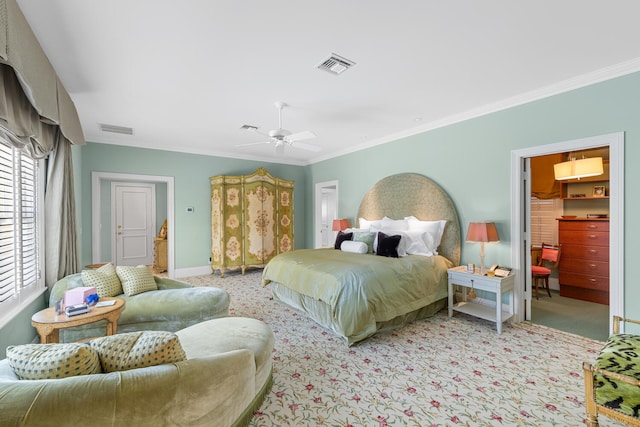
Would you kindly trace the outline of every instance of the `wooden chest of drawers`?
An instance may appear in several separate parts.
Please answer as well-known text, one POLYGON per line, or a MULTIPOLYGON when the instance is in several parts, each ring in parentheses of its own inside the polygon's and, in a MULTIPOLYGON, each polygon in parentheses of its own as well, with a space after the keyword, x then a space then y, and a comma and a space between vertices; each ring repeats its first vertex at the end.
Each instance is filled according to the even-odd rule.
POLYGON ((559 269, 560 295, 573 298, 604 304, 609 304, 609 219, 583 219, 559 219, 559 241, 562 246, 561 259, 559 269))

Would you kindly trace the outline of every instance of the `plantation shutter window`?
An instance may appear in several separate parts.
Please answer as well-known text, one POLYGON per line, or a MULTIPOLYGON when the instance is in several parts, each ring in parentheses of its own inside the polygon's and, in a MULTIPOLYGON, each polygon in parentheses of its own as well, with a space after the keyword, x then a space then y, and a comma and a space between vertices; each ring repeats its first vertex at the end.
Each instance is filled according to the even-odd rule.
POLYGON ((531 230, 530 237, 532 247, 541 247, 542 243, 551 244, 557 244, 558 240, 558 225, 556 220, 562 213, 562 199, 539 199, 533 196, 531 199, 531 230))
POLYGON ((38 284, 39 268, 38 186, 38 162, 19 150, 8 145, 5 141, 1 141, 0 146, 0 304, 17 299, 22 290, 38 284))

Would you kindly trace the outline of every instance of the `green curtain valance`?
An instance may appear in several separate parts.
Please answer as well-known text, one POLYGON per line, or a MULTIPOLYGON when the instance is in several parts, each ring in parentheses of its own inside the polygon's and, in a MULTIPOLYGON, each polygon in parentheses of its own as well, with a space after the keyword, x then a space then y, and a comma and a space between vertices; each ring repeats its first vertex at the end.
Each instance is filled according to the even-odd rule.
POLYGON ((22 144, 35 144, 34 154, 52 150, 44 140, 50 140, 49 136, 59 129, 67 140, 73 144, 84 144, 85 140, 74 103, 60 81, 15 0, 0 0, 0 63, 2 63, 2 84, 6 86, 0 91, 0 124, 15 134, 22 144), (16 77, 9 76, 7 69, 12 70, 16 77))

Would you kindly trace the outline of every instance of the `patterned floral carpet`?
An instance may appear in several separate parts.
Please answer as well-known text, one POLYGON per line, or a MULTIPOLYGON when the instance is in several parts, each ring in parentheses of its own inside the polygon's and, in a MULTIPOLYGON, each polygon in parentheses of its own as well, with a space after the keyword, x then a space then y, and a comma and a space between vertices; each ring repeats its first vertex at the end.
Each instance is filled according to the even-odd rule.
MULTIPOLYGON (((583 360, 592 360, 603 343, 526 322, 504 328, 501 336, 495 333, 495 324, 458 313, 450 320, 445 309, 432 318, 415 322, 396 332, 379 334, 350 348, 332 332, 321 327, 298 312, 271 298, 270 290, 261 286, 261 271, 257 270, 244 275, 228 273, 223 280, 218 274, 180 279, 198 286, 214 286, 227 290, 231 297, 231 315, 261 319, 271 327, 275 335, 273 388, 251 422, 252 426, 584 426, 584 396, 581 364, 583 360)), ((602 427, 623 425, 600 416, 602 427)))

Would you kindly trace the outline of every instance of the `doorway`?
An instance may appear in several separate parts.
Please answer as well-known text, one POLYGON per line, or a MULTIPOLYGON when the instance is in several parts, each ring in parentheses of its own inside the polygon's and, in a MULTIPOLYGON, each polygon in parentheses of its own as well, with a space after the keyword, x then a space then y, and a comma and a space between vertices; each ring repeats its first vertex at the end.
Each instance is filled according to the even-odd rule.
POLYGON ((139 265, 151 265, 153 261, 153 240, 157 234, 156 229, 156 187, 153 183, 111 182, 111 193, 112 208, 111 217, 111 246, 112 258, 116 265, 132 266, 139 265))
POLYGON ((516 317, 517 321, 531 320, 531 288, 532 280, 530 275, 532 258, 531 259, 529 228, 528 220, 529 216, 530 184, 527 178, 529 158, 538 156, 608 146, 610 155, 610 239, 609 243, 610 259, 609 281, 610 285, 609 300, 609 323, 613 314, 624 315, 623 283, 624 261, 623 257, 624 237, 623 205, 624 201, 624 132, 617 133, 512 151, 511 162, 512 180, 512 200, 517 202, 512 203, 511 222, 511 238, 512 264, 520 274, 517 274, 515 287, 516 317))
POLYGON ((314 248, 320 248, 331 247, 335 239, 335 233, 331 229, 332 220, 337 218, 338 212, 338 181, 330 181, 316 184, 315 193, 315 225, 314 248))
POLYGON ((103 232, 110 229, 109 225, 103 226, 104 221, 111 221, 111 214, 103 212, 104 208, 111 212, 110 192, 111 182, 142 182, 155 184, 157 189, 164 186, 166 190, 163 195, 157 195, 159 205, 158 210, 162 209, 167 221, 167 277, 175 278, 174 244, 175 240, 174 197, 174 178, 167 176, 159 176, 132 174, 102 172, 92 171, 92 214, 91 236, 92 263, 102 263, 106 259, 105 254, 111 254, 111 249, 104 246, 105 239, 110 242, 109 235, 105 238, 103 232))

